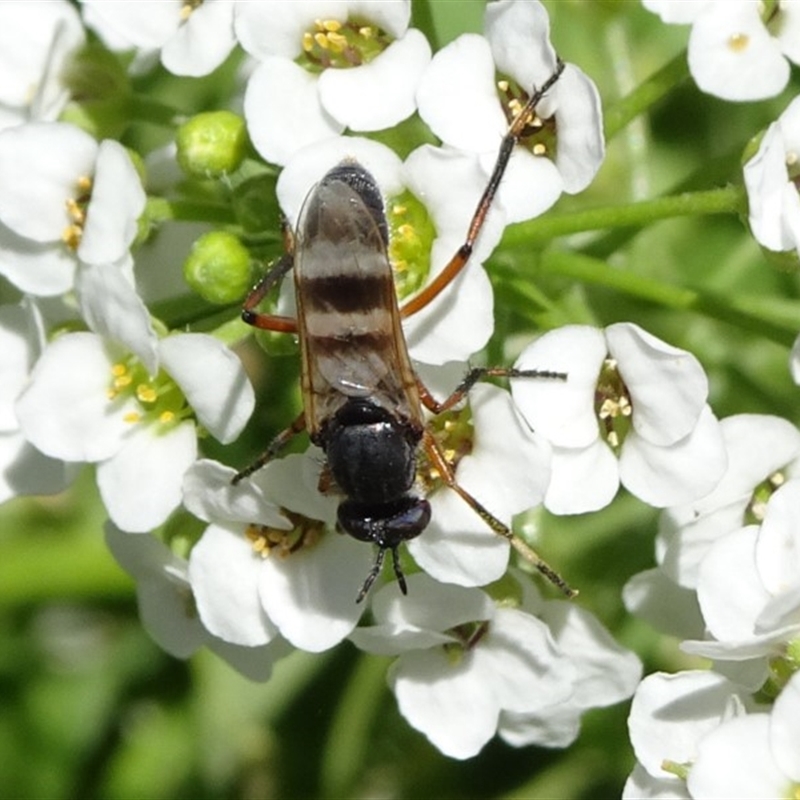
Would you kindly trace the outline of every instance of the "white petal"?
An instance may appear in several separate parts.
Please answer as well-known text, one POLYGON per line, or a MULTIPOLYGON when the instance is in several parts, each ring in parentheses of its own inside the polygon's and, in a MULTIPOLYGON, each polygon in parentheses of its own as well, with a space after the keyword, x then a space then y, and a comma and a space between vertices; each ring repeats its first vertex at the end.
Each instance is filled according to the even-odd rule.
POLYGON ((643 619, 659 631, 674 637, 684 639, 699 639, 705 634, 704 621, 698 604, 696 592, 686 589, 669 580, 662 570, 657 568, 638 573, 628 580, 623 589, 623 599, 626 609, 631 613, 643 619))
POLYGON ((92 176, 99 146, 91 136, 78 128, 66 123, 31 123, 0 132, 0 221, 19 235, 41 243, 61 241, 62 232, 71 223, 65 203, 68 198, 75 198, 79 192, 77 183, 79 178, 92 176))
POLYGON ((184 422, 164 432, 157 430, 158 425, 138 426, 116 453, 97 467, 97 481, 103 501, 113 522, 125 532, 142 532, 152 530, 164 522, 169 515, 181 503, 183 475, 196 458, 197 452, 196 432, 193 423, 184 422))
POLYGON ((646 8, 659 16, 663 22, 670 24, 691 24, 706 6, 710 5, 713 0, 642 0, 642 5, 646 8))
POLYGON ((76 290, 82 315, 91 329, 102 337, 113 340, 137 356, 151 375, 155 375, 158 369, 157 340, 151 321, 149 311, 119 264, 82 265, 78 271, 76 283, 76 290))
POLYGON ((744 0, 732 2, 712 3, 695 21, 689 38, 688 57, 690 71, 701 90, 727 100, 743 101, 763 99, 777 95, 785 86, 789 77, 789 65, 781 52, 779 44, 774 40, 761 20, 758 4, 744 0))
POLYGON ((350 69, 327 69, 319 77, 318 89, 321 105, 332 117, 344 126, 355 131, 374 131, 391 127, 410 116, 416 109, 415 94, 420 78, 430 59, 430 46, 422 33, 412 28, 402 39, 396 40, 380 55, 365 65, 350 69))
POLYGON ((40 243, 20 237, 4 226, 0 225, 0 273, 22 291, 39 296, 51 296, 61 294, 72 288, 76 269, 76 260, 72 252, 61 243, 40 243))
POLYGON ((466 654, 459 663, 454 665, 442 648, 402 654, 389 671, 389 683, 396 696, 400 711, 412 727, 420 731, 444 754, 453 758, 464 759, 475 756, 496 732, 499 710, 490 690, 470 668, 470 654, 466 654))
POLYGON ((74 476, 73 472, 61 461, 49 458, 30 445, 20 432, 0 433, 0 503, 17 496, 26 495, 47 495, 61 492, 67 487, 74 476))
POLYGON ((16 409, 21 427, 29 441, 46 454, 69 461, 98 461, 108 458, 118 450, 132 425, 124 419, 126 413, 139 410, 134 400, 115 403, 109 401, 107 394, 112 379, 111 368, 115 358, 113 351, 96 335, 88 333, 71 333, 58 338, 46 349, 33 370, 30 384, 17 403, 16 409))
POLYGON ((103 37, 110 36, 117 40, 122 39, 135 47, 152 49, 161 47, 166 40, 176 31, 181 21, 180 9, 176 4, 168 3, 132 3, 125 0, 81 0, 84 10, 84 19, 91 19, 90 23, 103 37))
POLYGON ((234 486, 231 481, 237 472, 231 468, 210 460, 200 460, 191 465, 184 476, 183 485, 183 502, 191 513, 206 521, 254 523, 287 530, 291 529, 291 524, 280 513, 277 508, 267 501, 260 486, 253 481, 244 481, 234 486))
POLYGON ((698 579, 698 598, 709 632, 718 640, 742 640, 752 636, 755 630, 755 623, 760 611, 769 599, 769 594, 759 579, 755 562, 755 547, 758 530, 754 525, 730 533, 715 543, 701 563, 698 579))
POLYGON ((478 384, 470 392, 470 405, 473 415, 474 437, 471 453, 463 457, 458 466, 457 477, 459 484, 474 496, 486 498, 485 505, 494 513, 504 516, 517 514, 541 503, 550 478, 550 449, 541 439, 530 432, 516 413, 509 394, 500 388, 487 384, 478 384))
POLYGON ((476 153, 496 152, 507 129, 507 123, 498 99, 494 80, 495 68, 488 42, 481 36, 474 34, 464 34, 437 52, 423 76, 417 92, 417 101, 420 116, 439 138, 454 147, 476 153))
POLYGON ((211 524, 191 551, 189 562, 189 576, 201 620, 209 631, 229 643, 252 647, 265 644, 274 638, 277 631, 264 612, 258 593, 258 583, 261 570, 264 566, 262 557, 255 552, 240 528, 219 526, 211 524))
POLYGON ((580 711, 568 704, 549 708, 537 714, 514 713, 505 711, 501 712, 498 728, 498 733, 503 740, 514 747, 524 747, 532 744, 550 748, 566 748, 576 740, 580 732, 580 711))
POLYGON ((557 144, 556 163, 566 192, 574 194, 584 190, 591 182, 602 164, 605 150, 601 101, 596 86, 582 71, 569 63, 548 97, 556 106, 557 144))
POLYGON ((91 198, 88 208, 82 237, 77 252, 79 259, 89 264, 108 264, 118 262, 125 256, 138 231, 137 220, 144 209, 146 197, 138 175, 125 148, 114 140, 105 140, 99 145, 91 198))
POLYGON ((666 507, 705 497, 717 486, 727 466, 727 456, 721 427, 708 406, 705 406, 695 428, 683 439, 671 445, 663 447, 655 446, 632 430, 623 444, 619 462, 620 481, 630 492, 654 507, 666 507))
POLYGON ((606 328, 606 338, 610 355, 617 360, 619 371, 629 391, 634 409, 633 426, 636 432, 650 443, 661 445, 673 444, 691 432, 704 408, 708 395, 708 380, 699 362, 691 353, 671 346, 632 323, 617 323, 606 328))
POLYGON ((230 443, 238 436, 252 413, 255 403, 253 390, 239 358, 219 340, 207 334, 175 334, 159 341, 159 350, 164 368, 178 384, 203 425, 221 442, 230 443))
POLYGON ((544 506, 554 514, 575 514, 598 510, 608 505, 616 495, 619 485, 619 472, 618 461, 609 447, 604 441, 598 439, 586 448, 564 448, 554 447, 552 451, 551 478, 545 497, 544 506))
POLYGON ((18 422, 13 408, 15 400, 27 382, 29 372, 39 352, 39 343, 34 322, 28 310, 20 305, 2 305, 0 309, 0 352, 2 356, 0 363, 0 432, 10 432, 18 430, 18 422))
POLYGON ((511 391, 515 402, 530 426, 556 446, 583 448, 598 440, 598 424, 594 411, 595 392, 600 371, 606 352, 605 338, 600 330, 587 326, 572 325, 546 333, 526 348, 514 364, 516 369, 566 373, 566 380, 543 378, 527 378, 511 379, 511 391))
POLYGON ((793 677, 782 690, 775 702, 770 721, 770 740, 772 755, 784 774, 796 784, 800 779, 800 679, 793 677))
POLYGON ((266 559, 259 577, 259 592, 265 609, 284 637, 296 647, 312 652, 320 652, 336 645, 352 632, 364 610, 364 606, 356 603, 356 597, 372 565, 373 555, 370 547, 349 537, 328 532, 315 546, 301 549, 285 558, 275 557, 266 559))
MULTIPOLYGON (((549 159, 543 156, 536 156, 523 148, 517 147, 512 152, 508 167, 497 191, 497 201, 505 212, 509 223, 525 221, 541 215, 555 204, 564 188, 563 179, 556 165, 549 159)), ((481 160, 488 177, 496 161, 496 152, 481 155, 481 160)))
POLYGON ((407 30, 411 16, 411 0, 369 0, 348 0, 348 15, 366 19, 371 23, 383 29, 396 38, 400 38, 407 30))
POLYGON ((756 548, 756 561, 760 577, 767 590, 774 595, 795 590, 800 586, 800 480, 795 479, 788 482, 775 491, 767 505, 756 548))
MULTIPOLYGON (((417 564, 437 580, 462 586, 475 586, 484 585, 500 578, 507 568, 509 555, 508 541, 493 533, 473 509, 452 490, 443 487, 428 498, 432 508, 432 517, 428 528, 418 537, 409 541, 408 548, 417 564)), ((509 524, 510 518, 501 521, 509 524)))
POLYGON ((547 625, 559 651, 570 663, 575 670, 574 689, 568 703, 579 708, 591 708, 612 705, 628 698, 633 694, 642 677, 642 665, 640 659, 633 653, 619 646, 593 614, 568 601, 547 601, 539 617, 547 625))
POLYGON ((779 7, 779 24, 774 32, 775 37, 779 43, 784 54, 795 64, 800 63, 800 45, 798 41, 800 34, 800 10, 795 2, 784 2, 779 7))
POLYGON ((556 54, 549 40, 549 18, 543 5, 539 2, 516 2, 512 0, 504 0, 487 6, 485 14, 486 35, 489 40, 498 71, 511 76, 529 93, 553 74, 556 66, 556 54))
POLYGON ((698 743, 704 735, 716 728, 731 708, 731 699, 736 697, 734 685, 723 677, 710 671, 697 670, 680 672, 675 674, 655 673, 646 677, 640 685, 633 699, 628 723, 631 740, 636 756, 646 770, 655 777, 666 777, 662 765, 666 759, 680 764, 694 762, 698 743))
POLYGON ((257 682, 266 682, 271 676, 274 662, 284 657, 295 651, 283 640, 279 638, 274 639, 265 645, 253 647, 236 645, 214 638, 208 644, 209 649, 229 664, 238 672, 249 680, 257 682))
POLYGON ((759 800, 786 796, 789 782, 776 763, 769 746, 769 716, 765 714, 752 714, 747 716, 729 720, 706 736, 699 742, 696 759, 689 771, 687 785, 693 798, 736 798, 740 800, 759 800))
POLYGON ((270 56, 279 56, 292 61, 303 53, 303 34, 314 30, 315 19, 330 19, 345 21, 348 15, 348 3, 344 0, 271 0, 256 2, 251 1, 236 4, 235 15, 235 31, 240 44, 250 54, 260 59, 264 59, 270 56))
POLYGON ((332 118, 320 105, 317 90, 317 79, 299 66, 282 58, 269 57, 260 64, 250 77, 244 97, 244 111, 250 136, 259 154, 271 163, 283 165, 297 152, 304 147, 333 138, 342 132, 344 126, 332 118))
POLYGON ((208 74, 222 63, 234 47, 233 14, 234 3, 229 0, 207 0, 198 6, 193 8, 188 18, 163 47, 161 56, 162 62, 169 71, 178 75, 199 76, 208 74))

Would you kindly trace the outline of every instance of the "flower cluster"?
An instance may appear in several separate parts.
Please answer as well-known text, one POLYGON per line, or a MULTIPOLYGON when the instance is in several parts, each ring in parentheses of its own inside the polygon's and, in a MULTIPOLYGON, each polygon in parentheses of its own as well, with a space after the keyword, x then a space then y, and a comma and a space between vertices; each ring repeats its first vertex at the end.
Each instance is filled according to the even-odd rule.
MULTIPOLYGON (((758 765, 764 793, 798 780, 795 741, 800 624, 800 430, 779 417, 713 414, 713 388, 699 359, 629 321, 543 318, 541 335, 504 348, 512 367, 475 368, 498 350, 494 290, 508 276, 497 250, 513 223, 533 224, 564 195, 577 195, 591 186, 605 159, 600 91, 579 66, 563 62, 551 44, 549 15, 540 0, 494 0, 486 6, 483 34, 465 32, 434 52, 425 34, 412 26, 411 0, 208 0, 153 3, 51 0, 35 3, 0 3, 0 374, 0 499, 61 492, 90 463, 106 517, 105 544, 134 579, 142 625, 166 652, 185 659, 204 646, 251 680, 267 681, 279 660, 294 650, 320 654, 346 642, 368 657, 391 656, 387 681, 403 717, 441 752, 455 759, 473 758, 495 735, 511 746, 567 747, 578 738, 583 713, 635 697, 629 725, 638 762, 626 796, 722 796, 735 779, 718 764, 754 736, 770 743, 742 757, 740 770, 758 765), (239 439, 257 404, 247 369, 253 331, 238 318, 248 288, 267 261, 278 263, 245 301, 264 350, 291 349, 298 316, 323 311, 302 306, 289 266, 311 252, 302 234, 321 178, 339 165, 355 163, 375 178, 383 206, 353 194, 344 205, 366 213, 369 240, 385 244, 397 297, 397 365, 378 348, 358 350, 356 367, 339 355, 343 340, 378 338, 356 315, 347 336, 331 335, 326 394, 316 388, 307 339, 301 343, 303 412, 278 435, 256 469, 235 470, 244 453, 225 448, 239 439), (712 670, 642 676, 642 664, 575 600, 549 599, 534 586, 535 567, 563 590, 565 581, 532 550, 539 521, 606 510, 621 490, 661 513, 656 568, 633 576, 623 591, 627 609, 683 641, 684 652, 713 660, 712 670), (399 547, 343 534, 344 493, 328 460, 332 419, 312 406, 356 401, 369 407, 377 390, 398 406, 416 403, 402 430, 415 459, 386 469, 413 472, 409 492, 430 519, 399 547), (143 94, 155 75, 188 90, 184 110, 143 94), (306 428, 312 443, 285 455, 282 448, 306 428), (225 74, 225 96, 201 89, 225 74), (508 378, 509 388, 468 376, 508 378), (351 377, 379 375, 374 387, 351 377)), ((792 3, 643 2, 668 22, 692 23, 688 65, 702 89, 739 101, 781 92, 797 55, 797 13, 792 3)), ((769 251, 800 251, 796 102, 768 129, 744 171, 752 234, 769 251)), ((347 223, 320 246, 358 262, 357 252, 347 223)), ((361 301, 336 289, 323 313, 347 313, 361 301)), ((370 532, 389 523, 351 496, 370 532)), ((800 338, 790 367, 800 384, 800 338)))

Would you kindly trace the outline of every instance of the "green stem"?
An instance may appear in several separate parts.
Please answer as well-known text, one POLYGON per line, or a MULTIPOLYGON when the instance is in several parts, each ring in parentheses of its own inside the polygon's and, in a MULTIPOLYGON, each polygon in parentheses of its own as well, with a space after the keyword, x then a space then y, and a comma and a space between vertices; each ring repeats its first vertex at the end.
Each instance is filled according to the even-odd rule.
POLYGON ((607 141, 620 131, 631 121, 648 110, 679 84, 689 76, 686 52, 682 51, 679 55, 647 79, 629 94, 604 110, 604 132, 607 141))
POLYGON ((719 295, 707 291, 674 286, 628 271, 609 266, 606 262, 578 254, 554 250, 543 253, 540 264, 541 272, 567 277, 586 283, 610 288, 623 294, 677 310, 696 312, 733 325, 741 329, 755 332, 785 346, 791 346, 797 334, 797 322, 800 312, 796 303, 778 308, 770 297, 763 299, 754 295, 735 297, 719 295))
POLYGON ((165 198, 150 196, 147 201, 145 212, 147 219, 156 224, 161 222, 178 220, 183 221, 208 222, 223 224, 230 224, 236 221, 234 213, 229 205, 199 201, 181 200, 169 200, 165 198))
POLYGON ((742 187, 728 186, 704 191, 683 193, 676 195, 616 206, 607 206, 583 211, 548 215, 506 228, 500 247, 505 249, 526 248, 547 242, 557 237, 589 231, 647 225, 658 220, 682 216, 691 216, 704 214, 743 213, 745 206, 745 193, 742 187))
POLYGON ((363 775, 367 755, 372 742, 371 733, 375 719, 382 711, 381 697, 386 693, 386 673, 390 660, 370 655, 363 655, 359 660, 337 709, 336 716, 330 729, 321 767, 321 795, 332 800, 354 796, 354 784, 359 774, 363 775))

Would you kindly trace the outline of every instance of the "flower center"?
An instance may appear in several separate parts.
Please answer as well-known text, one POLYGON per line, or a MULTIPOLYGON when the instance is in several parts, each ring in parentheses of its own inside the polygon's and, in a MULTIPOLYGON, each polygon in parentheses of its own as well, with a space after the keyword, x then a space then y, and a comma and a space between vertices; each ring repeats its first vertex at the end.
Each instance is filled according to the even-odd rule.
POLYGON ((252 544, 254 552, 264 558, 274 555, 281 558, 285 558, 305 547, 312 547, 319 541, 324 532, 324 523, 318 520, 314 520, 297 513, 281 508, 281 512, 294 526, 289 530, 273 528, 265 525, 252 524, 247 527, 245 534, 252 544))
POLYGON ((750 38, 747 34, 741 33, 733 33, 728 40, 728 47, 733 51, 737 53, 743 52, 749 44, 750 38))
POLYGON ((444 649, 451 664, 455 665, 459 663, 467 653, 473 649, 489 631, 489 622, 485 620, 460 624, 446 632, 455 637, 458 641, 444 645, 444 649))
POLYGON ((754 488, 750 501, 746 507, 745 514, 744 524, 759 524, 763 522, 767 505, 769 500, 777 489, 785 483, 786 477, 784 473, 777 470, 754 488))
MULTIPOLYGON (((436 416, 429 424, 429 429, 439 445, 440 449, 448 463, 455 469, 462 458, 472 452, 474 437, 474 429, 472 418, 471 409, 466 405, 463 409, 446 411, 436 416)), ((422 455, 418 476, 426 490, 426 494, 430 494, 442 486, 444 482, 438 470, 422 455)))
MULTIPOLYGON (((556 124, 555 117, 543 120, 533 111, 528 112, 519 140, 519 144, 529 150, 533 155, 554 158, 556 153, 556 124)), ((519 116, 530 98, 529 94, 510 78, 503 76, 498 79, 497 83, 498 93, 504 113, 509 124, 519 116)))
POLYGON ((617 368, 616 359, 606 358, 603 363, 595 393, 595 412, 600 424, 601 433, 612 448, 618 450, 621 446, 630 428, 630 419, 633 409, 629 393, 625 384, 617 368))
POLYGON ((76 182, 76 196, 65 199, 65 204, 69 222, 62 232, 62 240, 71 251, 76 251, 80 244, 83 234, 86 217, 87 208, 90 201, 93 182, 90 176, 80 176, 76 182))
POLYGON ((432 245, 436 235, 436 230, 424 204, 407 190, 387 202, 387 221, 389 229, 389 245, 388 252, 393 269, 396 293, 400 300, 412 295, 424 285, 430 272, 430 260, 432 245))
POLYGON ((115 401, 133 398, 137 401, 138 409, 130 411, 124 417, 125 421, 133 424, 137 423, 154 424, 161 426, 165 429, 172 427, 181 421, 192 417, 193 413, 179 387, 167 374, 161 371, 154 377, 149 376, 148 372, 134 356, 112 365, 110 382, 106 391, 109 401, 115 401))
POLYGON ((319 19, 315 21, 313 29, 304 32, 302 37, 303 53, 296 61, 311 72, 317 73, 329 68, 347 68, 360 66, 370 62, 384 51, 392 42, 391 37, 379 27, 360 19, 354 18, 344 22, 334 19, 319 19))

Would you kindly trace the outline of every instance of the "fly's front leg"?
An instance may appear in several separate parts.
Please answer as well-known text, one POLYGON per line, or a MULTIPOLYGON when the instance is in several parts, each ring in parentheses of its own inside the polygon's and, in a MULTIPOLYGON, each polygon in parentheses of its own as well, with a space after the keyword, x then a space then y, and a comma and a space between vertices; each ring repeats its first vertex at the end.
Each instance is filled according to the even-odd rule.
POLYGON ((275 315, 258 313, 255 309, 268 293, 292 268, 294 260, 293 253, 287 252, 281 257, 253 288, 247 296, 244 302, 241 314, 243 321, 259 329, 290 333, 297 333, 297 324, 294 318, 275 315))

